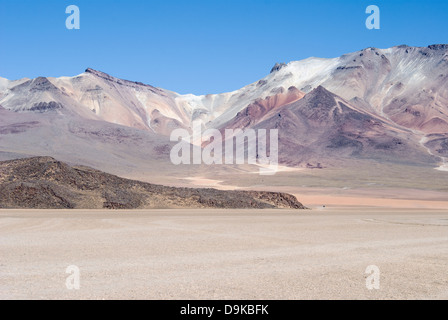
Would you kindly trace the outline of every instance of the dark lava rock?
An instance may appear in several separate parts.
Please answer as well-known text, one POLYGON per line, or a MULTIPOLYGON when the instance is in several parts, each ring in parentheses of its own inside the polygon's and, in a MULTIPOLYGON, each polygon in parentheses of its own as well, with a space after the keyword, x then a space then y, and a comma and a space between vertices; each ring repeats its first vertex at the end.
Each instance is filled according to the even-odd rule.
POLYGON ((287 65, 284 63, 276 63, 272 68, 270 72, 271 73, 278 71, 287 65))
POLYGON ((115 209, 160 208, 230 208, 234 209, 247 208, 274 208, 307 209, 293 195, 275 192, 253 191, 224 191, 212 189, 178 188, 152 184, 122 178, 87 167, 77 166, 72 166, 49 157, 34 157, 0 162, 0 208, 7 208, 72 209, 70 208, 98 209, 102 208, 115 209))
POLYGON ((42 112, 54 110, 63 108, 62 104, 54 101, 49 101, 51 102, 44 102, 36 103, 28 110, 33 111, 35 111, 42 112))
POLYGON ((432 50, 448 50, 448 44, 436 44, 432 45, 429 45, 428 48, 432 50))

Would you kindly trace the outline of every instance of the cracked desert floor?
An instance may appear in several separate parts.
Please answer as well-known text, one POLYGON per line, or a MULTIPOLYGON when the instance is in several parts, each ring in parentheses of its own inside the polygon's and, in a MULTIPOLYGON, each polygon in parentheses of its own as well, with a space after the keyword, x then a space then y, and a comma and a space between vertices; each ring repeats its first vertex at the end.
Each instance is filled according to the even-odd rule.
POLYGON ((37 210, 0 210, 0 299, 448 299, 448 212, 442 209, 409 209, 362 207, 316 207, 311 210, 143 210, 139 211, 37 210), (366 289, 366 267, 376 265, 380 271, 380 290, 366 289), (80 271, 80 290, 70 290, 66 288, 67 266, 76 265, 80 271))

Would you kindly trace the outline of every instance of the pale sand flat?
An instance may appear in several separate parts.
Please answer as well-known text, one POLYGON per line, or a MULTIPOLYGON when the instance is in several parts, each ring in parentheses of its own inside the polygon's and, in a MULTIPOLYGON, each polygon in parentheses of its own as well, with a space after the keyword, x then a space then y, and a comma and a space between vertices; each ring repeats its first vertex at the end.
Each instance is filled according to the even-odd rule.
POLYGON ((0 210, 0 298, 7 299, 289 299, 448 299, 448 210, 351 208, 327 208, 319 210, 156 210, 122 211, 0 210), (371 264, 380 268, 380 290, 366 289, 366 268, 371 264), (68 290, 65 284, 69 264, 80 267, 80 290, 68 290))

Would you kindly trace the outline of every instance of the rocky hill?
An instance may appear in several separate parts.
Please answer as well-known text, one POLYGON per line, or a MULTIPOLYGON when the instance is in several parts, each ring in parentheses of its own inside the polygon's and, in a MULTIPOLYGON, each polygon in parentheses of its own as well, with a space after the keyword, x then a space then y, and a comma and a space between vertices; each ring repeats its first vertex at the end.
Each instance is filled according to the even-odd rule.
POLYGON ((72 166, 49 157, 34 157, 25 159, 13 160, 0 162, 0 208, 25 208, 58 209, 86 208, 91 209, 105 208, 112 209, 163 208, 275 208, 306 209, 293 195, 283 193, 250 191, 223 191, 212 189, 175 188, 132 180, 122 178, 83 166, 72 166))

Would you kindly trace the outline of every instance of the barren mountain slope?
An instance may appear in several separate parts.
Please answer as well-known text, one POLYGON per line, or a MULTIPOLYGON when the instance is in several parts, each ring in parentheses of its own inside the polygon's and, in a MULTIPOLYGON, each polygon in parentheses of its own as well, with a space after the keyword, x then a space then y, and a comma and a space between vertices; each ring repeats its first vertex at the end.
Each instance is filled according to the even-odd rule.
POLYGON ((412 136, 412 132, 372 113, 352 105, 342 98, 320 86, 308 94, 302 99, 279 108, 268 118, 254 126, 255 129, 279 129, 279 154, 281 162, 293 166, 324 167, 337 165, 344 166, 350 165, 350 160, 365 159, 396 162, 404 164, 429 165, 436 165, 438 159, 430 155, 412 136))
POLYGON ((232 92, 200 96, 182 95, 141 83, 119 79, 102 72, 90 69, 75 77, 23 79, 12 81, 0 77, 0 106, 7 110, 0 110, 0 158, 8 159, 16 155, 49 155, 65 161, 81 163, 121 174, 117 168, 135 168, 136 172, 164 171, 160 167, 169 166, 170 134, 176 128, 191 129, 192 121, 202 119, 208 128, 239 128, 280 129, 280 158, 284 164, 305 166, 309 163, 314 168, 318 163, 342 167, 347 160, 383 160, 446 168, 446 145, 448 130, 448 45, 433 45, 426 47, 399 46, 387 49, 369 48, 331 59, 313 58, 276 65, 265 78, 232 92), (324 105, 318 107, 304 106, 314 99, 322 99, 324 105), (321 89, 314 91, 321 86, 334 95, 333 99, 321 89), (315 96, 302 102, 305 92, 315 96))

